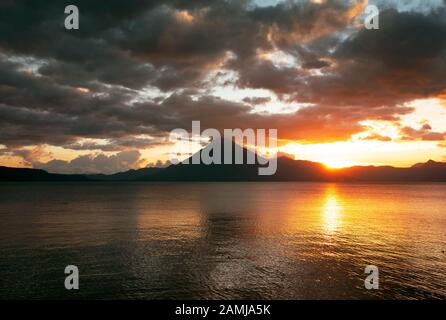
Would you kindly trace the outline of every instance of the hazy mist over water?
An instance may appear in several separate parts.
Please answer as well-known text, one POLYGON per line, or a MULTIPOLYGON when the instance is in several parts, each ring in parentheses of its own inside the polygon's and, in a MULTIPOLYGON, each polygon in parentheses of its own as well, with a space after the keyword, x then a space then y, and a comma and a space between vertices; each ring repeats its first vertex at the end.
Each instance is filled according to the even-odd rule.
POLYGON ((446 298, 446 184, 351 184, 307 183, 4 183, 0 184, 0 297, 4 298, 187 299, 267 299, 446 298), (80 273, 80 289, 68 291, 64 287, 64 267, 71 264, 78 266, 80 273), (377 265, 380 271, 380 290, 364 289, 365 265, 377 265))

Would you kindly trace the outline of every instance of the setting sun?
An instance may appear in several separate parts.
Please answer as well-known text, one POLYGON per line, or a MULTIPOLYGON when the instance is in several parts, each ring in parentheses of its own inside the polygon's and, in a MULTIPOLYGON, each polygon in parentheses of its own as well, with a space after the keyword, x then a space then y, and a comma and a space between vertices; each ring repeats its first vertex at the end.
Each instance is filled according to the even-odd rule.
POLYGON ((349 167, 355 165, 353 162, 346 161, 341 159, 328 159, 320 162, 330 169, 339 169, 349 167))

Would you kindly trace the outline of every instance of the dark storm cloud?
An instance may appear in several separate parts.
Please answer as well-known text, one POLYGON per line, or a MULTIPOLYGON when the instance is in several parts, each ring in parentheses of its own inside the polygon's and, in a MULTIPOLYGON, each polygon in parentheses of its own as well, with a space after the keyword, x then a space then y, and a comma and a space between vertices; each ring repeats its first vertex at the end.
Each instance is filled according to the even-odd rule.
POLYGON ((85 87, 95 80, 111 84, 119 84, 134 88, 139 88, 149 83, 166 90, 182 87, 197 86, 206 74, 207 69, 228 51, 235 53, 240 61, 252 58, 257 49, 272 49, 271 41, 277 42, 280 47, 289 46, 304 38, 311 38, 345 26, 350 21, 345 19, 349 11, 348 1, 330 1, 323 5, 291 1, 267 8, 249 8, 249 1, 117 1, 79 1, 10 1, 0 4, 0 45, 6 50, 16 53, 35 56, 49 60, 47 65, 41 68, 41 72, 63 83, 77 85, 83 82, 85 87), (81 13, 81 29, 69 32, 63 28, 63 8, 68 4, 78 5, 81 13), (190 24, 181 17, 182 10, 188 9, 193 20, 190 24), (272 39, 267 38, 272 34, 272 39))
POLYGON ((425 14, 413 12, 401 12, 391 9, 382 12, 380 18, 380 30, 374 31, 362 29, 350 35, 346 40, 333 43, 337 37, 330 36, 319 38, 303 48, 298 46, 288 52, 303 59, 302 69, 297 72, 295 67, 278 67, 269 61, 254 60, 247 64, 240 64, 236 60, 232 65, 241 72, 240 85, 244 87, 267 88, 281 94, 291 94, 296 101, 313 103, 323 106, 335 106, 342 107, 361 106, 365 108, 384 106, 390 108, 413 99, 431 97, 441 94, 446 89, 446 79, 444 75, 446 71, 446 13, 444 9, 425 14), (313 76, 306 69, 325 68, 326 74, 322 76, 313 76), (335 49, 332 54, 329 49, 335 49))
POLYGON ((334 141, 347 138, 352 134, 362 131, 365 128, 357 123, 365 118, 381 120, 386 119, 395 120, 394 113, 401 114, 411 113, 412 109, 405 107, 396 107, 391 109, 382 107, 370 108, 353 107, 340 109, 336 107, 325 107, 317 106, 304 108, 290 114, 265 114, 253 113, 252 106, 248 104, 232 102, 211 96, 204 96, 197 99, 184 94, 174 94, 160 104, 146 103, 134 104, 132 114, 123 114, 122 118, 128 117, 126 121, 134 121, 144 119, 151 119, 156 125, 157 130, 168 132, 176 128, 190 128, 192 120, 200 119, 202 128, 213 128, 221 130, 227 128, 252 128, 256 129, 265 128, 280 128, 280 138, 325 141, 334 141), (169 109, 169 113, 162 112, 169 109))
POLYGON ((274 32, 270 35, 281 48, 293 47, 298 42, 302 41, 307 42, 336 31, 340 31, 352 23, 355 16, 355 11, 363 9, 365 1, 349 1, 335 0, 333 1, 326 1, 322 3, 318 3, 314 1, 286 1, 272 7, 259 8, 250 12, 250 17, 264 25, 272 27, 274 32))
POLYGON ((305 82, 301 73, 296 73, 296 68, 280 68, 276 66, 270 60, 263 60, 251 59, 250 61, 243 63, 240 61, 235 61, 229 66, 240 72, 240 77, 238 81, 238 85, 244 88, 248 88, 267 89, 272 91, 279 95, 282 94, 290 94, 300 90, 304 90, 305 86, 305 82))
MULTIPOLYGON (((246 9, 247 1, 184 2, 178 1, 169 3, 132 1, 125 4, 121 1, 112 1, 105 4, 92 1, 69 2, 79 6, 81 13, 81 30, 74 32, 69 32, 62 28, 64 3, 51 1, 38 4, 31 1, 13 1, 1 3, 0 43, 3 50, 0 81, 0 120, 3 128, 2 143, 12 146, 45 143, 75 148, 84 148, 75 142, 78 137, 117 139, 122 138, 128 139, 126 144, 114 144, 115 148, 126 147, 130 142, 129 137, 142 133, 158 135, 174 128, 188 126, 190 120, 206 117, 223 117, 228 111, 241 116, 240 122, 251 123, 250 118, 258 119, 247 105, 219 101, 219 108, 201 108, 204 103, 216 104, 208 96, 196 102, 183 95, 179 101, 176 95, 162 104, 148 103, 131 105, 130 101, 135 94, 134 90, 150 83, 164 90, 178 88, 193 89, 213 65, 229 50, 235 53, 240 61, 254 60, 256 49, 268 49, 272 47, 266 36, 270 27, 287 30, 300 21, 305 32, 315 28, 310 25, 311 18, 301 19, 307 9, 316 14, 312 5, 288 4, 270 8, 271 12, 264 9, 246 9), (6 57, 15 55, 30 56, 44 61, 35 73, 24 72, 25 66, 9 61, 6 57), (193 23, 189 24, 176 16, 183 9, 189 9, 194 18, 193 23), (292 17, 286 10, 299 11, 299 19, 292 17), (286 22, 278 19, 286 13, 286 22), (90 92, 79 91, 86 87, 90 92), (189 105, 180 107, 184 103, 189 105)), ((283 82, 284 87, 293 85, 290 77, 289 81, 283 82)), ((226 128, 233 121, 220 121, 226 128)), ((141 141, 134 138, 135 145, 142 146, 141 141)), ((266 65, 252 71, 261 72, 266 65)), ((111 150, 112 145, 100 148, 111 150)))
POLYGON ((446 28, 445 9, 428 15, 411 12, 400 13, 395 10, 388 10, 381 13, 381 29, 375 33, 367 30, 360 30, 338 46, 333 58, 337 65, 333 70, 333 75, 319 79, 311 79, 309 83, 309 90, 303 93, 296 93, 297 99, 305 100, 320 104, 353 105, 361 105, 365 107, 381 105, 391 107, 414 99, 432 97, 442 93, 446 87, 446 79, 444 75, 446 71, 446 28))
POLYGON ((322 4, 306 1, 288 1, 262 8, 253 6, 251 1, 120 0, 102 1, 81 0, 21 1, 8 0, 0 2, 0 143, 14 149, 29 145, 50 144, 78 150, 116 151, 150 147, 165 143, 164 136, 174 128, 189 128, 192 120, 202 120, 203 127, 228 128, 278 128, 281 138, 314 141, 333 141, 346 138, 364 129, 358 122, 368 119, 397 121, 399 116, 413 111, 402 104, 413 99, 435 96, 445 91, 446 12, 443 8, 422 12, 400 12, 390 8, 381 12, 380 30, 366 30, 353 25, 365 2, 361 1, 327 1, 322 4), (241 103, 228 101, 204 94, 199 90, 209 89, 208 73, 223 68, 235 71, 238 77, 233 83, 242 88, 258 88, 271 90, 284 100, 311 103, 311 107, 304 108, 294 113, 266 115, 253 112, 253 105, 268 101, 252 97, 241 103), (80 30, 66 31, 63 26, 64 7, 69 4, 77 5, 81 13, 80 30), (259 52, 267 52, 277 49, 297 61, 297 65, 278 65, 272 61, 259 58, 259 52), (79 142, 79 138, 99 138, 109 140, 107 144, 79 142), (156 88, 160 91, 147 98, 147 88, 156 88), (141 134, 151 135, 154 139, 140 138, 141 134))

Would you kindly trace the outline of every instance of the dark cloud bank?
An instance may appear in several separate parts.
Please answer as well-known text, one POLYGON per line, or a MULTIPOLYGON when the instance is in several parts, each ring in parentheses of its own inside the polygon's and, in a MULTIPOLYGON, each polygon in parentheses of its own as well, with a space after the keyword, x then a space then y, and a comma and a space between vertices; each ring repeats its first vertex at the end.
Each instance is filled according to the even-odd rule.
MULTIPOLYGON (((361 1, 327 1, 323 5, 305 1, 286 1, 270 7, 256 7, 250 1, 196 0, 158 1, 122 0, 19 1, 9 0, 0 2, 0 143, 12 154, 18 154, 23 146, 47 144, 77 150, 123 151, 138 157, 122 161, 132 167, 140 160, 134 150, 164 144, 166 133, 175 128, 190 128, 191 120, 201 120, 203 128, 278 128, 281 139, 298 139, 310 142, 342 140, 363 129, 359 122, 366 119, 393 120, 414 110, 403 105, 407 101, 444 94, 446 86, 446 11, 444 6, 435 10, 400 12, 390 7, 383 9, 380 18, 380 30, 366 30, 357 25, 361 1), (212 84, 208 74, 218 70, 235 72, 238 77, 229 84, 238 88, 269 89, 284 101, 306 103, 310 105, 291 114, 262 114, 253 112, 253 105, 267 101, 251 96, 237 103, 214 96, 208 90, 212 84), (69 4, 76 4, 81 11, 80 30, 67 31, 63 27, 64 7, 69 4), (277 49, 298 61, 295 66, 279 65, 259 57, 259 52, 267 52, 277 49), (82 138, 108 139, 109 143, 100 145, 78 142, 82 138)), ((75 168, 103 161, 102 156, 87 156, 74 160, 69 165, 75 168)), ((406 135, 429 139, 425 132, 405 130, 406 135)), ((119 170, 124 169, 111 160, 102 166, 119 170)))

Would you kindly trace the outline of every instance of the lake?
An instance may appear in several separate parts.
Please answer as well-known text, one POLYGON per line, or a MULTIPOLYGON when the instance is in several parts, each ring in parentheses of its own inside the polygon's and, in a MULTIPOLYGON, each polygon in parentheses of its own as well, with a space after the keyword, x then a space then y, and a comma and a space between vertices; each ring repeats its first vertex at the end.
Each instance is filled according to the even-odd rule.
POLYGON ((102 183, 0 183, 0 298, 21 298, 44 299, 50 298, 139 299, 391 299, 446 298, 446 184, 346 184, 324 183, 102 183), (67 265, 77 265, 80 273, 80 290, 66 290, 64 269, 67 265), (368 264, 379 268, 379 290, 368 290, 364 288, 365 268, 368 264))

